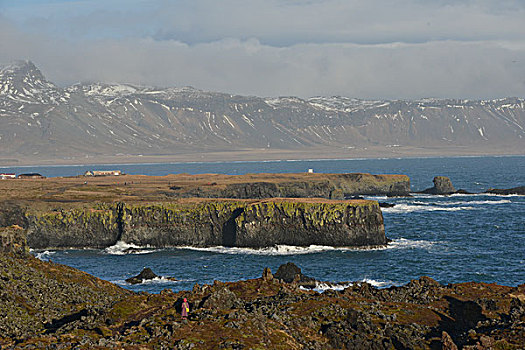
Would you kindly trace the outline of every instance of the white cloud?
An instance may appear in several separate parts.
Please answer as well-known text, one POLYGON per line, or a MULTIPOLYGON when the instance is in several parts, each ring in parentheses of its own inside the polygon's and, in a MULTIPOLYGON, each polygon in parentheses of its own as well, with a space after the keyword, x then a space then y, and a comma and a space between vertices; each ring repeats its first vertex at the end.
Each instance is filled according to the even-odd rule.
POLYGON ((525 96, 525 7, 523 1, 438 1, 404 0, 397 2, 382 0, 361 1, 323 0, 298 1, 290 0, 225 0, 133 1, 134 7, 108 6, 104 9, 86 7, 88 2, 67 2, 68 10, 60 11, 60 3, 54 3, 52 11, 41 11, 38 15, 22 14, 0 17, 0 41, 5 49, 0 50, 0 63, 20 58, 33 60, 51 80, 65 85, 79 81, 117 81, 166 86, 192 85, 197 88, 263 96, 290 95, 308 96, 319 95, 342 95, 365 98, 405 98, 432 97, 481 98, 509 96, 525 96))

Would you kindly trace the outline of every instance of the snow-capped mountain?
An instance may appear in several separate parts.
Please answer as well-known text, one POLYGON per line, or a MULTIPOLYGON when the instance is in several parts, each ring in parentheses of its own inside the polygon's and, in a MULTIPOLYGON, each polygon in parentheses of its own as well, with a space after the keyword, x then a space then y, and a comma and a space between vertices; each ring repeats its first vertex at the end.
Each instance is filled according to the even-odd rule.
POLYGON ((413 101, 370 101, 337 96, 302 99, 295 97, 263 98, 202 91, 190 87, 165 89, 128 84, 82 83, 65 88, 60 88, 49 82, 31 62, 21 61, 0 70, 0 159, 34 159, 42 156, 48 159, 102 155, 115 156, 122 154, 165 155, 195 152, 244 150, 251 149, 296 150, 320 149, 347 150, 375 147, 390 150, 395 147, 458 149, 464 154, 471 150, 490 149, 497 153, 518 153, 525 148, 525 100, 517 98, 482 101, 428 99, 413 101))

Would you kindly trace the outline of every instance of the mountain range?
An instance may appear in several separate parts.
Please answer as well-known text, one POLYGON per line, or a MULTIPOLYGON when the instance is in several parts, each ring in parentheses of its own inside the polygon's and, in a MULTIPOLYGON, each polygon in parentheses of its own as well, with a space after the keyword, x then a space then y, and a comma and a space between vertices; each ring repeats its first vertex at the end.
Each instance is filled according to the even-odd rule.
POLYGON ((525 154, 525 99, 509 98, 489 100, 426 99, 418 100, 364 100, 338 96, 302 99, 295 97, 264 98, 203 91, 191 87, 175 88, 156 88, 130 84, 80 83, 66 87, 60 87, 47 80, 39 69, 30 61, 20 61, 0 69, 0 162, 4 164, 52 163, 75 163, 102 160, 114 162, 142 159, 215 160, 240 158, 253 159, 288 157, 331 157, 432 155, 525 154))

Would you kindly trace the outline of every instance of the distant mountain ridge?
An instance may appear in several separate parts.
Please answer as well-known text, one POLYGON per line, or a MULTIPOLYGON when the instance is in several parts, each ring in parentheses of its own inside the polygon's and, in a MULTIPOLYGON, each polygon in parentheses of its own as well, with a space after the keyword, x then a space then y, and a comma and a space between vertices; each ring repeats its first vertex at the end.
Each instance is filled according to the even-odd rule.
POLYGON ((441 99, 427 99, 412 101, 362 100, 343 97, 316 97, 305 99, 294 97, 264 98, 203 91, 189 87, 179 88, 155 88, 129 84, 83 83, 61 88, 48 81, 32 62, 20 61, 0 69, 0 159, 67 159, 86 156, 157 155, 169 155, 186 153, 225 152, 251 149, 295 151, 317 149, 344 151, 361 150, 373 147, 387 151, 398 147, 459 149, 464 153, 481 149, 492 150, 496 153, 518 153, 525 148, 525 99, 511 98, 482 101, 441 99))

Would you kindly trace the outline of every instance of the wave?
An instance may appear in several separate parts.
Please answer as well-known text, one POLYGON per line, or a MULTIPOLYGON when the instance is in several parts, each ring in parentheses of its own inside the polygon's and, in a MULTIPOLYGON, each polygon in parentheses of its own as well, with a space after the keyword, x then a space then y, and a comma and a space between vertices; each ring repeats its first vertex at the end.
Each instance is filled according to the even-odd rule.
POLYGON ((276 246, 261 248, 226 247, 222 246, 206 247, 190 247, 192 246, 177 247, 177 249, 184 249, 217 253, 224 254, 229 254, 236 255, 240 254, 253 255, 289 255, 308 254, 347 249, 349 248, 341 248, 329 246, 313 245, 307 247, 286 245, 274 245, 276 246))
POLYGON ((397 284, 391 281, 382 281, 371 279, 365 278, 360 282, 365 282, 377 288, 386 288, 397 284))
POLYGON ((47 261, 49 260, 51 255, 55 254, 55 252, 54 251, 50 251, 46 250, 46 251, 36 253, 35 256, 37 258, 43 261, 47 261))
POLYGON ((284 255, 296 255, 322 253, 331 251, 344 252, 378 251, 392 249, 422 248, 426 249, 437 243, 432 241, 412 240, 401 238, 397 239, 393 239, 387 246, 363 247, 339 247, 316 245, 312 245, 305 247, 301 246, 281 245, 271 246, 273 247, 257 248, 227 247, 220 246, 208 247, 195 247, 187 246, 174 248, 177 249, 182 249, 209 252, 221 254, 242 255, 271 255, 275 256, 284 255))
POLYGON ((104 253, 111 255, 117 255, 140 254, 149 254, 158 251, 158 249, 153 249, 148 246, 144 247, 126 243, 127 242, 119 241, 114 245, 104 249, 104 253))
MULTIPOLYGON (((414 212, 437 211, 453 211, 470 210, 474 210, 478 208, 468 206, 460 206, 452 207, 444 206, 446 207, 441 206, 417 204, 416 203, 412 204, 406 204, 400 203, 391 208, 383 208, 382 211, 384 213, 409 213, 414 212)), ((447 204, 445 203, 439 203, 442 204, 447 204)))
POLYGON ((505 204, 512 203, 512 201, 507 199, 502 199, 500 200, 483 200, 465 201, 447 202, 439 203, 442 205, 487 205, 505 204))
POLYGON ((301 286, 300 289, 305 290, 313 290, 317 292, 322 293, 328 290, 343 291, 343 290, 356 284, 360 284, 364 282, 369 284, 377 288, 386 288, 391 286, 398 285, 398 284, 391 281, 383 281, 365 278, 361 280, 356 282, 343 282, 339 283, 321 282, 317 281, 315 288, 306 288, 301 286))
POLYGON ((116 284, 124 286, 128 286, 147 285, 170 284, 180 283, 181 281, 180 280, 174 281, 162 276, 158 277, 157 277, 150 280, 142 280, 144 281, 138 284, 133 284, 129 283, 124 280, 112 280, 109 282, 116 284))
POLYGON ((388 245, 385 249, 428 249, 438 243, 438 242, 433 241, 417 240, 413 240, 402 238, 398 238, 400 239, 393 239, 388 245))

